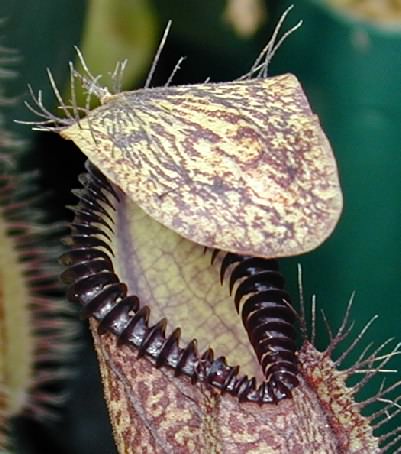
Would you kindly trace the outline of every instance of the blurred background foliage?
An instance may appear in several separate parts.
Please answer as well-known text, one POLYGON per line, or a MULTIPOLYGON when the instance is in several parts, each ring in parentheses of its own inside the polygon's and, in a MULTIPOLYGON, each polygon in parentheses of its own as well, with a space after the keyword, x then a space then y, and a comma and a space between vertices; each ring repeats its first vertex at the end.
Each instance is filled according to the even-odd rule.
MULTIPOLYGON (((379 344, 391 336, 401 340, 401 261, 400 220, 401 196, 401 118, 401 24, 397 21, 388 26, 363 17, 327 7, 324 0, 298 0, 284 29, 303 19, 303 27, 285 42, 273 60, 270 73, 292 72, 298 76, 333 145, 339 166, 345 201, 344 213, 335 233, 321 248, 305 256, 285 260, 283 266, 292 295, 297 300, 297 263, 302 263, 305 299, 316 293, 319 309, 323 308, 333 327, 338 327, 352 291, 356 291, 352 315, 358 331, 372 315, 379 314, 380 318, 370 330, 363 345, 372 340, 379 344)), ((283 0, 185 0, 91 0, 1 0, 0 17, 4 18, 1 44, 20 51, 19 74, 7 87, 7 96, 18 98, 15 106, 8 110, 8 123, 25 141, 25 152, 20 163, 22 169, 40 168, 42 190, 54 193, 46 209, 54 220, 68 220, 72 217, 63 206, 76 203, 69 190, 77 185, 77 174, 82 171, 83 157, 73 145, 51 134, 33 133, 29 127, 14 124, 12 120, 33 118, 22 103, 27 97, 27 84, 43 91, 44 102, 50 109, 56 105, 44 69, 51 68, 59 87, 68 93, 68 62, 76 58, 73 46, 78 44, 94 74, 111 72, 117 60, 128 58, 129 62, 124 81, 124 89, 137 89, 143 84, 159 39, 168 19, 173 19, 173 26, 154 78, 154 86, 165 82, 179 57, 188 56, 175 78, 175 84, 201 82, 209 77, 214 81, 231 80, 246 72, 267 40, 279 16, 289 3, 283 0)), ((77 364, 78 374, 71 387, 71 399, 57 421, 44 427, 22 419, 16 423, 17 453, 85 453, 110 454, 115 452, 101 391, 96 360, 87 334, 77 364)), ((320 322, 318 345, 324 347, 327 337, 320 322)), ((391 364, 401 370, 401 360, 397 357, 391 364)), ((367 390, 373 394, 377 382, 367 390)))

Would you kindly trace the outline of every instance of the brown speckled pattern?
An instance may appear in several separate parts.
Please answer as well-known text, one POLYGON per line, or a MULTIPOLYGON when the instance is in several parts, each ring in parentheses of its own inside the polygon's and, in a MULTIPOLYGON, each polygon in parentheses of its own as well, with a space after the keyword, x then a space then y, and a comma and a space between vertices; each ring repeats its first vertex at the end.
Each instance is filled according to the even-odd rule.
POLYGON ((318 378, 316 374, 318 366, 316 359, 324 360, 324 354, 317 351, 307 342, 302 349, 303 371, 303 381, 293 392, 293 399, 281 401, 278 405, 266 405, 262 407, 251 403, 242 404, 230 395, 222 395, 205 385, 192 386, 186 377, 175 378, 170 370, 155 369, 147 358, 135 359, 135 353, 128 347, 116 348, 115 338, 107 333, 101 340, 96 333, 96 321, 91 322, 116 441, 120 453, 255 453, 265 454, 300 453, 348 453, 369 454, 378 453, 377 440, 372 435, 366 419, 359 415, 356 404, 342 399, 347 392, 343 381, 327 358, 318 378), (333 413, 334 404, 338 404, 342 419, 333 413), (330 407, 323 403, 327 399, 333 400, 330 407))
POLYGON ((84 120, 61 131, 63 137, 73 140, 88 157, 112 182, 116 184, 151 217, 185 237, 199 244, 251 256, 276 257, 300 254, 317 247, 332 231, 342 210, 342 198, 335 161, 329 144, 320 126, 318 118, 313 114, 300 84, 294 76, 288 74, 271 78, 246 80, 239 82, 146 89, 109 96, 103 105, 89 113, 84 120))

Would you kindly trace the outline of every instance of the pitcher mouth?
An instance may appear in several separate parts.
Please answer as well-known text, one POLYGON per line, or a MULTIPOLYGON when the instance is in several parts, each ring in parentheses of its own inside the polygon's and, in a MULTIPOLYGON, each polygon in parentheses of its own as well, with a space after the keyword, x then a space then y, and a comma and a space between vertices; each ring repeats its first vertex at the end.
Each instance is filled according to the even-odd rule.
POLYGON ((219 254, 224 254, 221 264, 220 279, 224 280, 229 269, 230 291, 238 281, 233 297, 238 313, 241 300, 245 299, 242 308, 242 319, 265 379, 261 384, 257 385, 257 378, 239 374, 239 366, 228 366, 225 356, 218 356, 215 360, 213 351, 210 347, 202 353, 198 352, 196 338, 185 345, 180 347, 181 327, 176 327, 166 336, 167 319, 163 318, 150 326, 149 319, 151 308, 134 295, 116 273, 112 262, 113 252, 111 244, 114 222, 107 209, 116 210, 124 194, 120 193, 97 168, 87 162, 87 173, 79 177, 84 189, 75 192, 79 199, 77 206, 73 207, 75 217, 72 223, 70 237, 65 240, 69 250, 61 257, 61 261, 67 268, 61 275, 63 282, 69 285, 67 296, 70 301, 81 303, 83 317, 94 317, 99 323, 97 329, 99 334, 110 332, 117 336, 117 344, 127 344, 137 351, 137 357, 147 356, 156 367, 171 367, 176 377, 184 375, 189 377, 192 384, 201 383, 208 384, 222 392, 237 396, 241 402, 276 403, 283 399, 291 397, 291 391, 298 383, 298 369, 295 342, 295 312, 290 306, 290 296, 283 290, 284 280, 277 270, 277 261, 253 257, 247 257, 215 250, 212 254, 212 263, 219 254))

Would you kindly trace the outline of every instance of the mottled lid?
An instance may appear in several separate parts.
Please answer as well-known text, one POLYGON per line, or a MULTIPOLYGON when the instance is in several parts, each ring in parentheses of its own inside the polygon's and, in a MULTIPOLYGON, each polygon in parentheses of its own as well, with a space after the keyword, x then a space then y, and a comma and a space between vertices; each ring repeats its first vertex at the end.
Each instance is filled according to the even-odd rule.
POLYGON ((342 210, 342 197, 335 160, 330 145, 295 76, 287 74, 276 77, 253 79, 228 83, 215 83, 139 90, 108 96, 102 105, 89 113, 87 117, 61 131, 62 136, 75 142, 89 159, 114 183, 153 218, 184 237, 202 245, 242 254, 269 257, 293 256, 318 247, 333 231, 342 210))

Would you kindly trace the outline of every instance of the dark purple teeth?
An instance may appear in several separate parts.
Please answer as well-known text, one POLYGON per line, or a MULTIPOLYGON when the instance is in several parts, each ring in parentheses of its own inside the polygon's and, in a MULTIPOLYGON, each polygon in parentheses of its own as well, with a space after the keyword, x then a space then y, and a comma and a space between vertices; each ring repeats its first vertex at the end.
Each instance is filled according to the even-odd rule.
MULTIPOLYGON (((127 295, 127 287, 114 272, 110 242, 110 234, 113 230, 113 219, 110 213, 118 207, 119 197, 118 192, 100 171, 87 162, 87 174, 78 177, 84 188, 73 192, 79 199, 78 205, 72 208, 75 214, 70 235, 66 242, 70 250, 61 257, 61 261, 66 267, 61 279, 69 286, 67 294, 70 300, 82 304, 82 316, 95 318, 99 321, 98 334, 112 332, 117 338, 118 344, 131 346, 137 351, 138 357, 146 356, 152 360, 156 367, 168 366, 174 369, 175 376, 184 375, 189 377, 192 383, 203 383, 238 397, 241 402, 274 403, 291 396, 291 389, 298 384, 294 336, 294 313, 289 306, 291 300, 283 289, 284 281, 278 270, 277 261, 225 253, 221 264, 220 277, 222 282, 230 270, 230 292, 238 284, 234 294, 235 304, 238 312, 242 301, 242 319, 267 381, 256 387, 256 379, 239 375, 239 367, 227 366, 225 358, 221 356, 214 360, 214 350, 208 349, 202 355, 198 353, 195 338, 184 347, 180 347, 181 329, 176 327, 170 334, 166 334, 167 320, 163 319, 150 327, 149 322, 150 308, 140 302, 136 295, 127 295)), ((216 250, 212 252, 212 263, 223 252, 216 250)))

